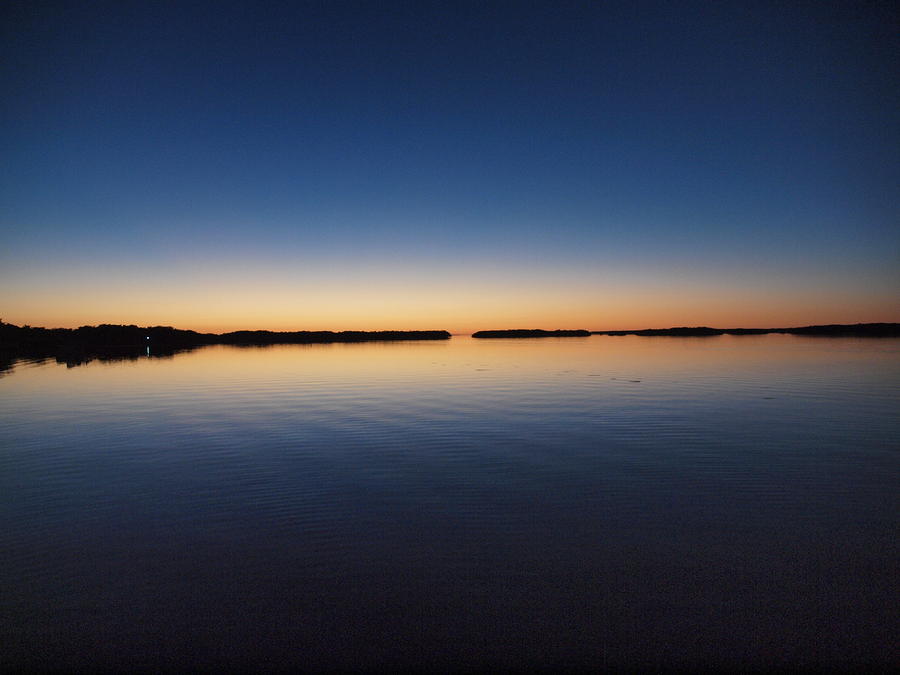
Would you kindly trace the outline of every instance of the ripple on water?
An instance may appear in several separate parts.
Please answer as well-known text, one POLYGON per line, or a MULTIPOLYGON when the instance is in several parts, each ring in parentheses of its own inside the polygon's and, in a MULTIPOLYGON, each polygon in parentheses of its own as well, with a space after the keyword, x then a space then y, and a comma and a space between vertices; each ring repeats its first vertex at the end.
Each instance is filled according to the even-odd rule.
POLYGON ((338 348, 206 349, 157 360, 65 368, 52 362, 19 364, 0 380, 0 547, 5 553, 0 575, 7 608, 0 630, 11 665, 40 667, 40 648, 60 667, 106 666, 272 667, 607 665, 887 665, 897 619, 885 600, 893 588, 900 419, 900 341, 825 341, 776 335, 696 341, 600 337, 577 341, 504 341, 501 346, 458 337, 441 345, 342 345, 338 348))

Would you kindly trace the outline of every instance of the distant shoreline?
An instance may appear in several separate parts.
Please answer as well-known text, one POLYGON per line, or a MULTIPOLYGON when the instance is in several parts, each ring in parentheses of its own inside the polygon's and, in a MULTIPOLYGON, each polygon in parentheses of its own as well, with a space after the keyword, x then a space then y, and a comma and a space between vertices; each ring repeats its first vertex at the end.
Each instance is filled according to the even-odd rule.
POLYGON ((452 335, 447 331, 439 330, 417 331, 302 331, 283 332, 262 330, 244 330, 217 334, 178 329, 167 326, 142 327, 134 325, 103 324, 95 326, 83 326, 76 329, 18 326, 0 321, 0 347, 14 346, 63 345, 77 346, 83 345, 133 346, 146 347, 148 342, 152 345, 160 344, 194 346, 217 344, 312 344, 317 343, 449 339, 452 335))
POLYGON ((221 334, 205 333, 162 326, 149 327, 104 324, 73 329, 21 326, 0 322, 0 372, 14 361, 23 358, 54 358, 71 366, 98 360, 112 360, 135 359, 142 356, 167 357, 179 352, 209 345, 262 346, 281 344, 319 344, 435 340, 448 340, 452 335, 444 330, 422 331, 297 331, 293 332, 257 331, 237 331, 221 334))
MULTIPOLYGON (((165 358, 176 353, 209 345, 264 346, 282 344, 318 344, 442 340, 451 339, 451 333, 443 330, 419 331, 305 331, 283 332, 261 330, 255 331, 235 331, 221 334, 205 333, 162 326, 146 327, 104 324, 73 329, 18 326, 0 321, 0 373, 20 359, 56 358, 58 362, 73 366, 96 360, 124 360, 144 357, 165 358)), ((521 329, 479 331, 472 334, 472 338, 525 338, 609 336, 682 337, 705 337, 723 335, 759 335, 775 333, 808 336, 837 337, 900 337, 900 323, 866 323, 862 324, 835 324, 785 328, 747 329, 743 328, 679 327, 656 329, 604 331, 521 329)))
POLYGON ((702 326, 698 327, 676 327, 664 329, 623 330, 609 331, 591 331, 592 335, 623 336, 627 335, 648 336, 701 337, 723 335, 746 335, 785 334, 819 336, 854 337, 900 337, 900 323, 860 323, 858 324, 839 324, 817 325, 787 328, 729 328, 721 329, 702 326))
POLYGON ((514 329, 478 331, 472 334, 472 338, 531 338, 554 337, 583 337, 593 335, 620 336, 630 335, 652 337, 660 336, 683 337, 700 337, 724 335, 745 335, 788 334, 818 336, 873 337, 900 337, 900 323, 863 323, 859 324, 836 324, 783 328, 715 328, 703 326, 693 327, 676 327, 661 329, 617 330, 608 331, 566 330, 514 329))

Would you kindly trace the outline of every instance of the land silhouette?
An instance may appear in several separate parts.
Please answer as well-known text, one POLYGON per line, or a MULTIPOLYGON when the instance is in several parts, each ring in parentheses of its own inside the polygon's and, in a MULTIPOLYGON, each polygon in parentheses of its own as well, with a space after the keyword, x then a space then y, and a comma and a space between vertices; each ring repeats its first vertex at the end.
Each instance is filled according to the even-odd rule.
POLYGON ((698 327, 676 327, 664 329, 623 330, 609 331, 591 331, 595 335, 624 336, 624 335, 653 336, 698 337, 724 335, 797 334, 798 335, 848 337, 900 337, 900 323, 861 323, 857 324, 833 324, 786 328, 714 328, 702 326, 698 327))
POLYGON ((702 326, 696 327, 675 327, 663 329, 620 330, 606 331, 568 330, 515 329, 478 331, 471 336, 477 338, 522 338, 545 337, 580 337, 594 335, 622 336, 626 335, 649 336, 697 337, 725 335, 758 335, 775 333, 817 336, 856 337, 900 337, 900 323, 861 323, 859 324, 840 324, 818 325, 788 328, 714 328, 702 326))
POLYGON ((108 361, 131 360, 143 357, 162 358, 170 357, 176 353, 204 346, 219 344, 245 346, 259 346, 281 344, 313 344, 416 340, 442 340, 450 338, 450 333, 442 330, 424 331, 305 331, 283 332, 261 330, 228 332, 220 334, 202 333, 165 326, 142 327, 131 325, 102 324, 97 326, 83 326, 75 329, 22 326, 6 323, 0 320, 0 371, 8 369, 17 359, 53 358, 71 367, 95 360, 108 361))
MULTIPOLYGON (((135 325, 104 324, 73 329, 20 326, 0 321, 0 373, 10 369, 17 360, 54 358, 70 367, 81 365, 95 360, 106 361, 132 360, 140 358, 168 358, 177 353, 209 345, 262 346, 280 344, 315 344, 387 341, 448 340, 452 335, 446 330, 412 331, 302 331, 284 332, 261 330, 246 330, 217 334, 178 329, 167 326, 140 327, 135 325)), ((588 337, 592 335, 622 336, 627 335, 645 336, 702 337, 722 335, 758 335, 774 333, 830 337, 900 337, 900 323, 864 323, 819 325, 789 328, 742 328, 678 327, 663 329, 622 330, 610 331, 520 329, 477 331, 472 338, 491 338, 588 337)))

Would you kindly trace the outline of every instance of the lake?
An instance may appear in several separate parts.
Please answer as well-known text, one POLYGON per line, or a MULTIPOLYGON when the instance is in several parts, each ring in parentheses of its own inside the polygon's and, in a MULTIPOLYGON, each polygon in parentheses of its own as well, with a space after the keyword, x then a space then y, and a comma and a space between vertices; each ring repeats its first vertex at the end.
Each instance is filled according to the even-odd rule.
POLYGON ((286 668, 672 667, 687 666, 772 667, 885 667, 898 664, 898 480, 900 472, 900 340, 763 335, 698 338, 611 337, 429 341, 246 348, 214 346, 170 356, 67 367, 52 361, 18 363, 0 378, 0 667, 61 669, 286 668))

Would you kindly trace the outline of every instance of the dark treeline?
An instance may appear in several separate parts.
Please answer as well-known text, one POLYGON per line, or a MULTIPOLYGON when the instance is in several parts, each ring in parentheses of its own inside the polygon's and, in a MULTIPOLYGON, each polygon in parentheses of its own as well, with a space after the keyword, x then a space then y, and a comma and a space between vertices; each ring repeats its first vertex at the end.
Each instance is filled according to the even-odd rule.
POLYGON ((627 335, 650 336, 670 336, 693 337, 724 335, 758 335, 775 333, 817 336, 850 337, 900 337, 900 323, 862 323, 860 324, 839 324, 819 325, 789 328, 772 328, 758 329, 736 328, 721 329, 708 327, 677 327, 665 329, 650 329, 626 331, 593 331, 591 334, 617 336, 627 335))
POLYGON ((554 337, 583 337, 590 336, 591 332, 587 330, 555 330, 551 331, 538 329, 510 329, 506 330, 491 330, 479 331, 472 334, 473 338, 511 338, 554 337))
POLYGON ((84 326, 76 329, 48 328, 25 326, 18 326, 0 321, 0 372, 9 369, 16 360, 54 358, 58 362, 73 367, 96 360, 105 361, 131 360, 149 355, 155 358, 171 357, 174 353, 210 343, 208 335, 161 326, 144 328, 136 326, 114 325, 84 326))
MULTIPOLYGON (((0 321, 0 373, 7 371, 16 360, 55 358, 58 362, 73 366, 93 361, 131 360, 143 357, 166 358, 179 352, 207 345, 220 344, 252 346, 283 344, 312 344, 412 340, 442 340, 451 338, 448 331, 307 331, 285 332, 263 331, 237 331, 223 334, 201 333, 164 326, 145 327, 105 324, 72 329, 19 326, 0 321)), ((900 323, 867 323, 863 324, 836 324, 786 328, 747 329, 741 328, 681 327, 627 331, 548 330, 524 329, 478 331, 472 337, 480 338, 581 337, 593 335, 619 335, 696 337, 726 335, 758 335, 774 333, 831 337, 900 337, 900 323)))
POLYGON ((452 335, 446 331, 343 331, 339 332, 323 331, 274 332, 270 331, 237 331, 215 336, 217 344, 241 344, 254 345, 277 344, 302 344, 348 342, 391 341, 416 340, 436 340, 449 339, 452 335))
POLYGON ((221 334, 203 333, 164 326, 146 327, 104 324, 73 329, 20 326, 0 321, 0 372, 9 369, 15 360, 53 358, 72 367, 95 360, 126 360, 149 356, 154 358, 169 357, 178 352, 212 344, 250 345, 348 343, 355 342, 450 339, 450 333, 446 331, 345 331, 341 332, 321 331, 276 332, 272 331, 239 331, 221 334))

